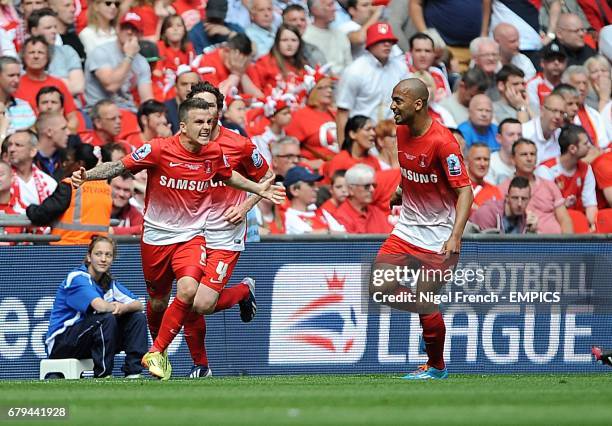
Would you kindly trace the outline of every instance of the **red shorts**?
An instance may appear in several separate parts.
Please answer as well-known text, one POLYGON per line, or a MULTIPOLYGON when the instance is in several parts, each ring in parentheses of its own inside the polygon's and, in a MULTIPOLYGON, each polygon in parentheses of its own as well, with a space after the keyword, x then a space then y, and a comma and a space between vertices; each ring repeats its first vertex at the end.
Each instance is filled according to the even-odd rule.
POLYGON ((173 280, 186 276, 194 278, 196 281, 200 281, 204 273, 206 254, 205 239, 200 235, 188 241, 167 245, 152 245, 141 242, 142 267, 148 293, 151 298, 160 299, 166 296, 171 292, 173 280))
POLYGON ((232 274, 241 252, 228 250, 206 248, 206 254, 205 265, 203 277, 201 278, 200 283, 212 289, 218 293, 220 293, 227 284, 232 274))
POLYGON ((391 234, 380 247, 375 263, 384 263, 402 266, 411 266, 417 269, 422 266, 424 269, 433 270, 440 270, 453 269, 458 262, 459 256, 455 254, 446 259, 445 255, 421 248, 411 244, 395 235, 391 234))

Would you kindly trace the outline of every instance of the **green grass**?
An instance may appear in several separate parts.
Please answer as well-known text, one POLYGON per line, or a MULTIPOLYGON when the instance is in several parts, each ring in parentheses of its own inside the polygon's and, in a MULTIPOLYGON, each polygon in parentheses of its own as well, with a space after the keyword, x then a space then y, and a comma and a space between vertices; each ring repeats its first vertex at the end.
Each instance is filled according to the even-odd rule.
MULTIPOLYGON (((161 382, 150 380, 134 381, 114 380, 48 381, 0 381, 0 403, 5 413, 8 406, 52 406, 65 405, 69 407, 69 419, 61 424, 74 424, 187 425, 255 424, 270 425, 368 425, 439 424, 538 425, 542 424, 559 425, 612 424, 612 374, 586 375, 454 375, 449 380, 436 382, 408 382, 389 375, 340 376, 336 375, 213 378, 196 381, 176 380, 161 382)), ((19 421, 14 424, 24 425, 29 422, 19 421)))

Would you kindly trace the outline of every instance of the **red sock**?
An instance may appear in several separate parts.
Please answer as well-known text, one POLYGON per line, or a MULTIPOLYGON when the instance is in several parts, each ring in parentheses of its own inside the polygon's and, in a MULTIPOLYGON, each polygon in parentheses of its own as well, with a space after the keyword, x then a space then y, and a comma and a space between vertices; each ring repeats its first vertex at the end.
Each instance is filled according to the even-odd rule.
POLYGON ((445 334, 446 330, 442 314, 439 311, 434 313, 425 315, 421 314, 419 315, 420 321, 423 331, 423 338, 426 344, 426 351, 429 359, 427 364, 432 367, 439 369, 445 368, 445 364, 443 356, 444 354, 445 334))
POLYGON ((147 303, 146 312, 147 322, 151 337, 154 342, 159 332, 159 328, 160 328, 163 316, 164 316, 165 310, 159 312, 153 311, 151 303, 147 303))
POLYGON ((249 294, 249 288, 247 284, 241 283, 228 288, 223 289, 220 294, 214 312, 218 312, 232 307, 241 301, 247 298, 249 294))
POLYGON ((205 344, 206 325, 204 316, 191 311, 184 322, 184 337, 195 365, 203 365, 208 366, 208 362, 205 344))
POLYGON ((165 312, 158 335, 157 336, 150 351, 151 352, 157 351, 164 352, 176 336, 180 331, 188 315, 191 311, 192 305, 182 301, 177 297, 165 312))

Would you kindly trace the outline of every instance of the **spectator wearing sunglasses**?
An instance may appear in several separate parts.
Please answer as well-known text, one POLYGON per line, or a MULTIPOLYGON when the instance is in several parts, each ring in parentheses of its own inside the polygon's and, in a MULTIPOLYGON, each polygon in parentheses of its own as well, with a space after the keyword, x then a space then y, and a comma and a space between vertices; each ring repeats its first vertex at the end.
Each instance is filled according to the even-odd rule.
POLYGON ((345 177, 349 195, 336 211, 335 217, 345 228, 348 233, 359 234, 387 234, 391 232, 393 227, 390 223, 386 214, 377 206, 373 204, 376 185, 375 180, 375 171, 367 165, 363 164, 357 164, 349 169, 346 173, 345 177))

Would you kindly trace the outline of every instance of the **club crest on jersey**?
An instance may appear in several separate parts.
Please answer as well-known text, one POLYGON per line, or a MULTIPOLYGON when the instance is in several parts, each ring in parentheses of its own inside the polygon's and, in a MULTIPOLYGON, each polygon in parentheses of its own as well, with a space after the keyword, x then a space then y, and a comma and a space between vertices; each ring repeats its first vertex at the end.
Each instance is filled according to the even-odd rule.
POLYGON ((142 160, 148 156, 151 153, 152 149, 150 144, 144 144, 139 148, 131 154, 132 158, 136 161, 138 161, 142 160))
POLYGON ((209 174, 212 173, 212 162, 209 160, 205 160, 204 163, 204 170, 205 174, 209 174))
POLYGON ((223 158, 224 166, 228 168, 230 167, 230 164, 226 155, 224 153, 222 156, 223 158))
POLYGON ((449 173, 450 176, 459 176, 461 173, 461 165, 458 157, 454 154, 450 154, 446 159, 449 173))
POLYGON ((253 164, 256 168, 260 168, 263 164, 263 158, 259 152, 257 148, 255 148, 252 153, 251 157, 253 164))
POLYGON ((427 165, 427 155, 425 154, 420 154, 418 160, 418 165, 421 167, 425 168, 427 165))

